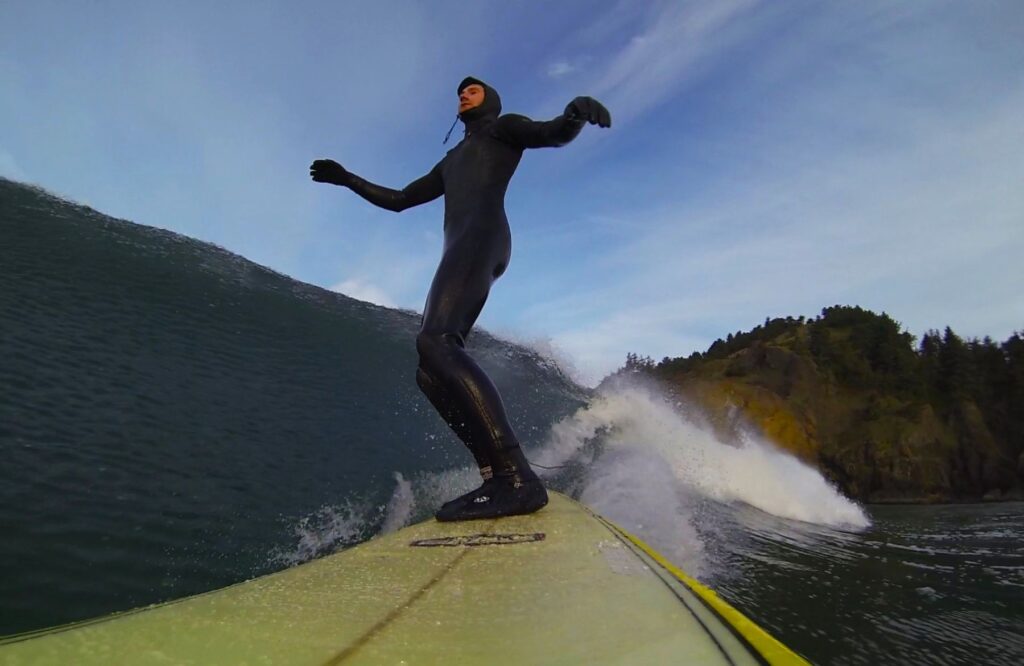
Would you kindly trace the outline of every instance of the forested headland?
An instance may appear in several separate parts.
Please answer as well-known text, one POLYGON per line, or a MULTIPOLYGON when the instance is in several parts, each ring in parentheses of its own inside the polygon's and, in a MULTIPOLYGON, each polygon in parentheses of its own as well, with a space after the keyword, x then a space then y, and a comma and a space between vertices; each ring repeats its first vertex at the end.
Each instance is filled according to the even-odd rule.
POLYGON ((983 499, 1024 499, 1024 338, 1017 332, 1004 341, 960 338, 952 329, 927 331, 919 341, 891 317, 857 307, 833 306, 812 319, 786 317, 770 319, 750 331, 731 334, 714 342, 705 352, 659 361, 629 353, 625 365, 614 374, 637 373, 654 379, 670 393, 699 408, 724 439, 735 438, 743 428, 750 428, 820 469, 847 494, 865 501, 971 501, 983 499))

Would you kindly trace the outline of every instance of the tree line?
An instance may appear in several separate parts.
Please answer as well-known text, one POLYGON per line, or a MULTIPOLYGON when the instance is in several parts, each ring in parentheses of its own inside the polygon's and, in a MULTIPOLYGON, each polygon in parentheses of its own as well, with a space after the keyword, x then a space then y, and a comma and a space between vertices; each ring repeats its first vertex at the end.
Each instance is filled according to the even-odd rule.
POLYGON ((1019 455, 1024 446, 1024 333, 1016 332, 1003 342, 995 342, 989 337, 963 339, 948 326, 942 331, 928 330, 919 342, 886 313, 878 314, 859 307, 835 305, 822 310, 820 315, 812 319, 787 317, 766 319, 763 325, 716 340, 705 352, 695 352, 688 357, 664 358, 659 363, 648 357, 630 353, 619 372, 640 372, 663 376, 673 376, 689 372, 706 362, 725 358, 756 343, 778 344, 811 357, 820 371, 829 375, 838 383, 853 388, 878 390, 896 394, 905 400, 930 402, 942 413, 949 413, 967 400, 976 404, 993 434, 1019 455))

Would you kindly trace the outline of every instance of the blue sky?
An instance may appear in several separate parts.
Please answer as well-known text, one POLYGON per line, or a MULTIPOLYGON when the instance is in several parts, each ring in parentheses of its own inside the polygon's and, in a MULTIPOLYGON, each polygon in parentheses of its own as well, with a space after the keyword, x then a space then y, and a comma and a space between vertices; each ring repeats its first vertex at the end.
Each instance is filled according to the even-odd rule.
POLYGON ((610 108, 613 128, 589 127, 568 147, 527 152, 505 202, 513 231, 512 264, 494 289, 478 325, 505 337, 552 349, 589 382, 620 365, 629 351, 655 357, 688 355, 732 331, 751 328, 769 316, 812 316, 830 304, 855 304, 892 315, 914 334, 949 324, 962 335, 1005 338, 1024 323, 1024 2, 819 2, 732 0, 705 2, 175 2, 56 2, 7 0, 0 7, 0 175, 42 186, 111 215, 210 241, 298 279, 387 305, 419 310, 441 251, 441 200, 398 215, 374 208, 347 190, 309 182, 307 166, 315 158, 331 157, 369 180, 398 189, 430 169, 451 145, 440 144, 455 115, 457 82, 475 75, 500 90, 505 110, 549 120, 577 95, 592 95, 610 108))

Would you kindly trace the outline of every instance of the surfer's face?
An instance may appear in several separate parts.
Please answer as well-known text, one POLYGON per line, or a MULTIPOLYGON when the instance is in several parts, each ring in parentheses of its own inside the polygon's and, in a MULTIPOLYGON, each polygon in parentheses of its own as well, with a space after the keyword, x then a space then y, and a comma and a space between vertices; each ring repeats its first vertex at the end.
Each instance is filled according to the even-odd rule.
POLYGON ((484 100, 485 92, 483 86, 476 84, 470 84, 459 93, 459 103, 458 112, 462 113, 470 109, 478 107, 484 100))

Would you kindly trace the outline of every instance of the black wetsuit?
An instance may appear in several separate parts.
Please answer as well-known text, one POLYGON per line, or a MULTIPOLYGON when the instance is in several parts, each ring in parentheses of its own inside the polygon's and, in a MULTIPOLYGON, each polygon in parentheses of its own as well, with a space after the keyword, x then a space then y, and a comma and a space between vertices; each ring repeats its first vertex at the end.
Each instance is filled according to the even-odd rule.
POLYGON ((495 385, 464 349, 466 340, 487 299, 491 285, 507 269, 511 251, 511 235, 504 207, 504 194, 526 148, 559 147, 576 138, 586 120, 565 115, 541 123, 517 114, 500 115, 500 98, 493 88, 476 79, 465 79, 458 91, 475 82, 485 87, 484 103, 459 115, 465 125, 465 136, 430 172, 399 191, 375 185, 350 173, 346 185, 371 203, 396 212, 445 196, 443 255, 428 294, 416 343, 419 356, 417 383, 445 421, 472 452, 486 482, 492 469, 495 480, 504 479, 516 488, 525 483, 540 485, 522 453, 495 385))

